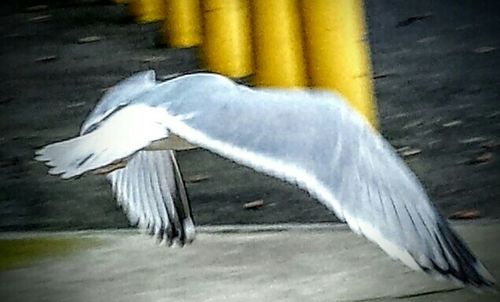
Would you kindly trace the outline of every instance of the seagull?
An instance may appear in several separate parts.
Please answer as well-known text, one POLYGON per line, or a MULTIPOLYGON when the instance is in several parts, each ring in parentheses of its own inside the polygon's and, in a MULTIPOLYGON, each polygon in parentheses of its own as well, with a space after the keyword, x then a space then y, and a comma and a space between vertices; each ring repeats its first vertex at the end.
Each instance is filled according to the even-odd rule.
POLYGON ((433 206, 419 181, 387 141, 339 95, 332 92, 306 89, 250 88, 221 75, 209 73, 197 73, 178 76, 158 83, 153 70, 137 73, 115 85, 106 92, 82 124, 80 136, 50 144, 36 151, 35 159, 46 163, 50 168, 49 173, 69 180, 88 173, 105 174, 111 184, 114 195, 131 222, 165 242, 190 243, 196 237, 189 200, 175 156, 176 150, 197 146, 263 173, 294 184, 322 203, 355 232, 375 243, 392 258, 398 259, 411 268, 476 288, 490 288, 494 286, 494 279, 462 240, 433 206))

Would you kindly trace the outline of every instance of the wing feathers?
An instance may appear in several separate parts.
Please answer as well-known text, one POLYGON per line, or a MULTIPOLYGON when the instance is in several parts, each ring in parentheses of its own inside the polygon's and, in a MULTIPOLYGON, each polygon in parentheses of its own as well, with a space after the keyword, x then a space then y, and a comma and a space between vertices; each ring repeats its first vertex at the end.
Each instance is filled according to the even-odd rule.
POLYGON ((364 235, 381 246, 385 251, 411 267, 431 271, 437 271, 447 277, 458 279, 464 283, 476 286, 490 286, 493 281, 473 270, 477 261, 468 251, 466 247, 452 232, 430 203, 420 183, 387 142, 379 135, 354 111, 335 95, 284 91, 280 90, 252 91, 219 83, 222 87, 212 88, 213 94, 207 94, 201 99, 168 107, 169 113, 165 121, 169 130, 185 140, 259 171, 296 184, 310 193, 334 211, 339 218, 345 220, 353 230, 364 235), (176 115, 191 113, 196 112, 189 120, 174 119, 176 115), (446 243, 441 250, 435 235, 444 238, 446 243), (312 134, 305 140, 303 135, 296 134, 306 131, 312 134), (331 152, 324 151, 325 146, 332 146, 331 152), (458 270, 448 269, 456 263, 458 270), (369 187, 365 191, 363 185, 369 187))
POLYGON ((145 162, 142 151, 133 155, 154 141, 166 137, 168 130, 191 143, 264 173, 298 185, 331 209, 355 231, 362 234, 379 245, 390 255, 399 259, 411 267, 437 273, 476 286, 491 286, 494 282, 492 278, 433 207, 418 180, 388 143, 368 125, 366 121, 338 96, 328 93, 281 90, 254 90, 236 84, 221 76, 204 74, 180 77, 157 85, 142 94, 140 99, 112 114, 93 131, 77 138, 47 146, 38 152, 37 159, 47 161, 53 174, 61 173, 64 178, 72 177, 129 157, 131 161, 124 171, 123 180, 115 182, 118 199, 139 216, 139 222, 150 228, 160 223, 159 216, 170 223, 166 231, 181 237, 187 226, 192 227, 189 211, 180 206, 172 156, 166 161, 169 165, 164 178, 158 158, 169 157, 165 154, 149 158, 155 162, 145 162), (160 197, 166 208, 167 216, 157 207, 160 197), (159 186, 159 190, 151 189, 150 185, 159 186))
POLYGON ((167 174, 173 174, 172 168, 174 168, 171 161, 176 157, 171 157, 169 151, 139 151, 131 158, 126 167, 119 170, 114 171, 107 176, 112 186, 115 195, 119 203, 127 213, 132 223, 137 223, 150 234, 156 236, 160 241, 165 240, 170 245, 174 241, 182 245, 190 240, 183 235, 186 233, 185 226, 181 223, 179 212, 175 205, 175 201, 178 197, 177 187, 171 185, 172 178, 168 179, 167 174))

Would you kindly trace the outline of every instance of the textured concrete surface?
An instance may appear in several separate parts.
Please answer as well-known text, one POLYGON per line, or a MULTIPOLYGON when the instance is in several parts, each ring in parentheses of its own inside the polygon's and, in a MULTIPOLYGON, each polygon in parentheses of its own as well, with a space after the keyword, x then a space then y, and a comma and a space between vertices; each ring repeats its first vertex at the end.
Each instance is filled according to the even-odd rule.
MULTIPOLYGON (((423 273, 414 271, 393 260, 371 243, 338 225, 300 226, 280 226, 235 228, 205 227, 192 245, 181 248, 168 248, 156 245, 149 237, 129 232, 56 233, 49 237, 91 239, 95 246, 76 251, 69 256, 49 258, 25 267, 0 272, 0 295, 3 301, 223 301, 387 301, 392 300, 421 301, 498 301, 498 295, 490 292, 479 294, 468 289, 460 289, 453 283, 434 280, 423 273)), ((460 224, 457 229, 496 279, 500 279, 500 258, 498 254, 500 246, 500 223, 496 221, 477 224, 460 224)), ((37 236, 41 234, 3 234, 0 238, 37 236)))

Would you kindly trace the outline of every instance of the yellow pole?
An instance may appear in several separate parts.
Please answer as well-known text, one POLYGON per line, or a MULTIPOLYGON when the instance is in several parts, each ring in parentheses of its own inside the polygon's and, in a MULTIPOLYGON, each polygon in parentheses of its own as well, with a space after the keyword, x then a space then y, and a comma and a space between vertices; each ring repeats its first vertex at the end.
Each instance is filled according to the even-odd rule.
POLYGON ((164 0, 129 0, 129 11, 131 15, 135 18, 136 22, 141 23, 148 23, 162 21, 165 17, 165 9, 164 0))
POLYGON ((201 22, 200 9, 198 0, 164 0, 166 8, 165 9, 166 13, 164 22, 161 30, 164 43, 172 47, 176 47, 180 48, 187 47, 192 47, 201 44, 202 37, 201 22))
POLYGON ((307 86, 306 70, 303 52, 302 32, 300 18, 298 3, 296 0, 252 0, 253 33, 255 52, 255 84, 261 86, 273 86, 288 87, 307 86))
POLYGON ((372 75, 369 48, 366 33, 363 0, 301 0, 301 9, 304 24, 308 69, 312 86, 321 87, 338 91, 360 112, 371 122, 374 127, 378 127, 375 99, 372 80, 372 75))
POLYGON ((202 0, 202 9, 204 32, 202 47, 203 64, 208 70, 236 78, 244 77, 249 75, 253 72, 249 12, 247 0, 202 0))

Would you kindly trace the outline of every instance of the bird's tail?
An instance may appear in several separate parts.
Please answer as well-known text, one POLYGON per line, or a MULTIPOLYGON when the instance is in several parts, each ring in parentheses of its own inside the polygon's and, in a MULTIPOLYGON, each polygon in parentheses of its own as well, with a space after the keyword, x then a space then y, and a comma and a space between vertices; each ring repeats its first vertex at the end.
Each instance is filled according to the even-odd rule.
POLYGON ((162 123, 164 111, 144 105, 132 105, 119 110, 103 122, 93 131, 77 137, 48 145, 37 151, 35 159, 44 162, 51 167, 49 174, 60 174, 63 179, 71 178, 125 160, 132 155, 157 140, 162 139, 168 136, 168 131, 162 123))
POLYGON ((89 135, 84 135, 63 141, 50 144, 36 151, 35 159, 44 162, 50 167, 49 174, 58 175, 65 179, 72 178, 102 167, 106 165, 111 160, 103 160, 108 157, 105 148, 95 144, 89 135))

